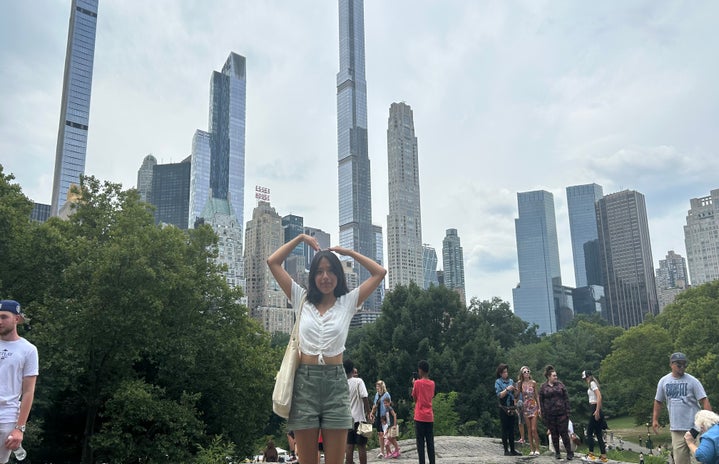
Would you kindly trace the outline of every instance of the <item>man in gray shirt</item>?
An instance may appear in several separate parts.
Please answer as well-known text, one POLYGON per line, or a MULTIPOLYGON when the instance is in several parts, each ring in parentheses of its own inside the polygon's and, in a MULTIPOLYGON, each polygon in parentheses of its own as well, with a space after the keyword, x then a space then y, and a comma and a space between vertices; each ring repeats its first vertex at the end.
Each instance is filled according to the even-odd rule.
POLYGON ((670 360, 671 372, 660 379, 657 386, 654 404, 652 425, 655 433, 658 433, 660 411, 663 403, 667 404, 669 414, 670 430, 672 438, 674 464, 689 464, 691 455, 683 435, 694 426, 694 415, 702 408, 711 411, 711 406, 701 382, 691 375, 686 373, 687 359, 685 353, 677 352, 671 355, 670 360))

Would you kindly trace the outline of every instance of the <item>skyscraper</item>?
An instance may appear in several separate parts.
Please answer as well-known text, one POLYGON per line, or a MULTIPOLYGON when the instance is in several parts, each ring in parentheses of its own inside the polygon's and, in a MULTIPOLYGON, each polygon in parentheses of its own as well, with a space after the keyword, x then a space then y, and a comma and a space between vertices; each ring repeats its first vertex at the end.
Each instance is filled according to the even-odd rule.
POLYGON ((181 229, 187 229, 187 218, 189 210, 190 167, 190 157, 179 163, 160 164, 152 166, 151 186, 148 198, 148 202, 155 206, 155 217, 156 223, 172 224, 181 229))
MULTIPOLYGON (((217 256, 214 260, 216 264, 223 265, 225 279, 229 286, 233 288, 238 287, 245 288, 244 273, 244 265, 242 228, 237 223, 234 211, 229 200, 213 198, 206 202, 202 215, 204 223, 210 226, 218 237, 217 248, 217 256)), ((247 304, 247 296, 245 295, 243 304, 247 304)), ((189 170, 188 170, 187 178, 189 182, 189 170)), ((189 194, 184 197, 189 199, 189 194)))
POLYGON ((607 195, 598 201, 596 207, 601 268, 605 286, 606 308, 603 315, 612 325, 628 328, 641 324, 644 320, 645 313, 658 314, 658 308, 654 270, 645 201, 644 196, 636 191, 626 190, 607 195))
POLYGON ((98 4, 98 0, 72 0, 66 54, 62 98, 51 203, 51 215, 56 216, 67 199, 67 194, 71 184, 79 184, 80 177, 84 172, 85 167, 94 58, 98 4))
POLYGON ((137 189, 141 200, 147 202, 149 201, 149 197, 152 185, 153 169, 157 162, 156 158, 152 154, 148 154, 143 160, 142 164, 138 171, 137 182, 137 189))
POLYGON ((424 282, 422 288, 427 290, 432 284, 439 285, 437 266, 438 260, 436 250, 428 244, 423 244, 422 248, 423 250, 423 270, 424 282))
POLYGON ((659 268, 656 269, 656 280, 658 303, 660 312, 669 304, 673 302, 676 296, 688 287, 688 277, 686 261, 682 256, 670 249, 667 254, 665 259, 659 261, 659 268))
POLYGON ((518 192, 518 217, 515 221, 515 227, 520 283, 512 290, 515 314, 522 319, 538 326, 538 333, 552 334, 558 330, 558 314, 561 309, 560 299, 563 295, 553 194, 545 191, 518 192))
MULTIPOLYGON (((376 236, 372 223, 370 162, 368 154, 366 82, 365 78, 364 9, 362 0, 339 0, 339 29, 340 67, 337 78, 338 160, 339 242, 341 246, 355 250, 371 259, 378 260, 376 253, 376 236)), ((381 300, 376 294, 366 300, 365 307, 378 310, 381 300)), ((369 272, 361 266, 357 266, 361 282, 369 278, 369 272)))
POLYGON ((255 311, 258 307, 287 308, 287 299, 283 292, 270 272, 266 262, 267 257, 280 247, 284 242, 284 233, 281 218, 269 202, 259 201, 257 206, 253 211, 252 219, 247 222, 245 233, 245 243, 244 250, 246 292, 249 308, 255 315, 255 311))
MULTIPOLYGON (((304 228, 304 233, 313 237, 316 239, 321 249, 325 249, 331 247, 331 236, 327 233, 320 229, 306 226, 304 228)), ((305 252, 305 256, 306 268, 308 269, 315 255, 315 250, 310 247, 304 247, 305 252)))
POLYGON ((464 271, 463 250, 457 229, 452 228, 446 230, 446 234, 443 240, 443 247, 442 251, 443 259, 443 269, 444 283, 445 287, 453 290, 459 294, 462 304, 466 304, 465 282, 464 271))
POLYGON ((246 95, 246 58, 231 51, 220 73, 214 70, 211 77, 211 83, 209 117, 209 132, 196 131, 193 140, 190 205, 189 225, 194 224, 196 217, 200 217, 208 198, 227 199, 231 204, 240 227, 244 226, 245 139, 246 95))
POLYGON ((713 189, 708 196, 690 199, 691 206, 686 218, 686 223, 684 227, 685 243, 689 270, 692 285, 696 286, 719 279, 719 189, 713 189))
POLYGON ((420 287, 424 285, 423 264, 418 155, 417 140, 414 129, 413 114, 410 106, 403 103, 393 103, 390 108, 387 135, 388 165, 388 181, 389 213, 387 217, 387 238, 388 252, 387 259, 389 290, 398 285, 408 285, 413 281, 420 287))
POLYGON ((591 281, 590 276, 594 276, 599 268, 598 263, 592 260, 590 256, 585 256, 585 247, 597 246, 598 237, 595 204, 603 195, 602 186, 595 184, 581 185, 566 187, 569 221, 571 237, 575 279, 576 287, 584 287, 588 285, 598 285, 602 282, 591 281))

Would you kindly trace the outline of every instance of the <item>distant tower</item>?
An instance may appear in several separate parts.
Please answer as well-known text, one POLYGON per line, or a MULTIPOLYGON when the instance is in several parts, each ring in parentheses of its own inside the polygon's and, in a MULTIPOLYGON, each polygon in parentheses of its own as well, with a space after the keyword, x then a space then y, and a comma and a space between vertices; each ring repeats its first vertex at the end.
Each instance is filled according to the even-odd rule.
POLYGON ((559 330, 558 315, 561 311, 559 296, 563 295, 553 194, 545 191, 518 192, 518 217, 515 221, 515 227, 520 283, 512 290, 515 314, 523 320, 539 326, 538 333, 550 334, 559 330))
POLYGON ((605 196, 597 202, 596 208, 601 266, 605 284, 606 310, 604 316, 612 325, 628 328, 641 324, 646 314, 658 314, 658 306, 646 207, 644 196, 636 191, 625 190, 605 196))
POLYGON ((148 154, 143 160, 142 164, 138 171, 137 180, 137 189, 141 200, 147 202, 149 201, 149 196, 151 191, 152 183, 153 169, 157 162, 156 158, 152 154, 148 154))
POLYGON ((231 51, 220 73, 214 70, 211 79, 209 118, 209 132, 197 130, 193 138, 190 207, 188 222, 191 228, 196 218, 200 217, 206 203, 210 198, 225 199, 231 204, 240 227, 244 226, 245 141, 246 95, 246 58, 231 51))
POLYGON ((585 246, 589 243, 596 248, 598 237, 595 204, 603 195, 603 190, 601 186, 596 184, 581 185, 566 187, 569 221, 570 227, 576 288, 600 284, 600 282, 590 282, 587 275, 596 275, 591 265, 596 265, 596 270, 599 270, 599 263, 585 258, 585 246))
POLYGON ((245 268, 246 293, 248 300, 248 306, 255 316, 255 310, 260 307, 287 308, 287 299, 271 273, 266 263, 266 259, 285 242, 281 217, 267 201, 259 201, 257 206, 253 211, 252 219, 247 222, 245 233, 244 255, 245 268))
MULTIPOLYGON (((313 237, 317 240, 319 245, 321 249, 325 249, 331 247, 331 238, 330 234, 325 232, 321 229, 305 226, 304 229, 304 233, 313 237)), ((306 269, 308 269, 315 255, 315 250, 310 247, 304 247, 305 255, 306 269)))
POLYGON ((465 281, 464 270, 463 249, 456 229, 452 228, 446 230, 446 234, 443 240, 443 247, 442 251, 443 257, 443 266, 444 286, 453 290, 459 294, 462 304, 466 305, 465 281))
POLYGON ((393 289, 398 285, 408 285, 413 281, 419 286, 423 286, 424 282, 422 254, 422 238, 417 139, 415 135, 412 109, 404 103, 393 103, 390 108, 387 134, 389 213, 387 217, 387 237, 388 247, 387 261, 389 290, 393 289))
POLYGON ((437 266, 438 260, 436 250, 428 244, 423 244, 422 248, 423 250, 423 272, 424 280, 422 288, 427 290, 433 283, 435 286, 439 285, 437 270, 437 266))
POLYGON ((713 189, 708 196, 691 199, 684 229, 686 251, 689 270, 692 285, 696 286, 719 279, 719 189, 713 189))
POLYGON ((179 163, 159 164, 153 166, 150 178, 152 183, 149 191, 148 202, 155 206, 155 217, 156 223, 171 224, 181 229, 187 229, 187 219, 189 208, 190 170, 191 169, 189 157, 179 163))
MULTIPOLYGON (((364 23, 363 0, 339 0, 339 49, 340 67, 337 78, 338 159, 339 243, 343 247, 355 250, 371 259, 381 262, 381 256, 376 255, 376 235, 372 223, 370 162, 368 154, 367 119, 367 106, 365 70, 364 23)), ((378 287, 378 291, 367 299, 364 306, 371 309, 379 309, 381 304, 381 291, 378 287)), ((363 266, 356 266, 362 282, 369 277, 369 273, 363 266)))
POLYGON ((56 217, 64 204, 71 184, 78 184, 85 168, 89 121, 89 117, 95 46, 98 0, 72 0, 65 65, 61 110, 57 144, 53 186, 51 202, 51 215, 56 217))
POLYGON ((688 276, 686 264, 686 260, 680 255, 671 250, 667 254, 665 259, 659 261, 659 267, 656 271, 656 280, 659 311, 663 310, 665 306, 672 303, 678 294, 685 290, 688 286, 688 276))

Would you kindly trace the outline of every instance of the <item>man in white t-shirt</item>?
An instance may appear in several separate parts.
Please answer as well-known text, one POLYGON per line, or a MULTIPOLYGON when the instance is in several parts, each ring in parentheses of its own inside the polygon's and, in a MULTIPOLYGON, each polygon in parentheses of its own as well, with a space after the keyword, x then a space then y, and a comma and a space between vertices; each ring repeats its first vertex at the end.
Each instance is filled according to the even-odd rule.
POLYGON ((368 393, 364 381, 359 377, 352 361, 347 359, 342 362, 347 376, 350 405, 350 410, 353 420, 353 428, 348 430, 345 464, 353 464, 353 458, 355 445, 357 446, 360 464, 367 464, 367 453, 366 446, 368 439, 358 434, 357 429, 360 422, 368 422, 368 418, 370 410, 368 398, 368 393))
POLYGON ((21 446, 24 436, 25 428, 33 401, 36 381, 39 371, 38 355, 37 348, 17 333, 17 324, 25 323, 25 318, 17 301, 11 300, 0 300, 0 444, 0 463, 7 463, 11 452, 21 446))

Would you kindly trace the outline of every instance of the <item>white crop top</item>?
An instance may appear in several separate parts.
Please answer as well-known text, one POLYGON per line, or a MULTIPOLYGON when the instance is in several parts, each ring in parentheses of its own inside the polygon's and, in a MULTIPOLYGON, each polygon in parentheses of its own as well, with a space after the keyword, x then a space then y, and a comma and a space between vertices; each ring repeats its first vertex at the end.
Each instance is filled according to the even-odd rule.
MULTIPOLYGON (((359 294, 359 288, 357 288, 338 298, 333 306, 322 315, 312 303, 305 301, 300 318, 299 333, 299 346, 300 352, 310 355, 319 355, 319 363, 324 364, 323 356, 336 356, 343 353, 352 317, 358 310, 357 305, 359 294)), ((292 286, 292 302, 295 315, 299 314, 298 304, 306 293, 305 289, 293 281, 292 286)))

